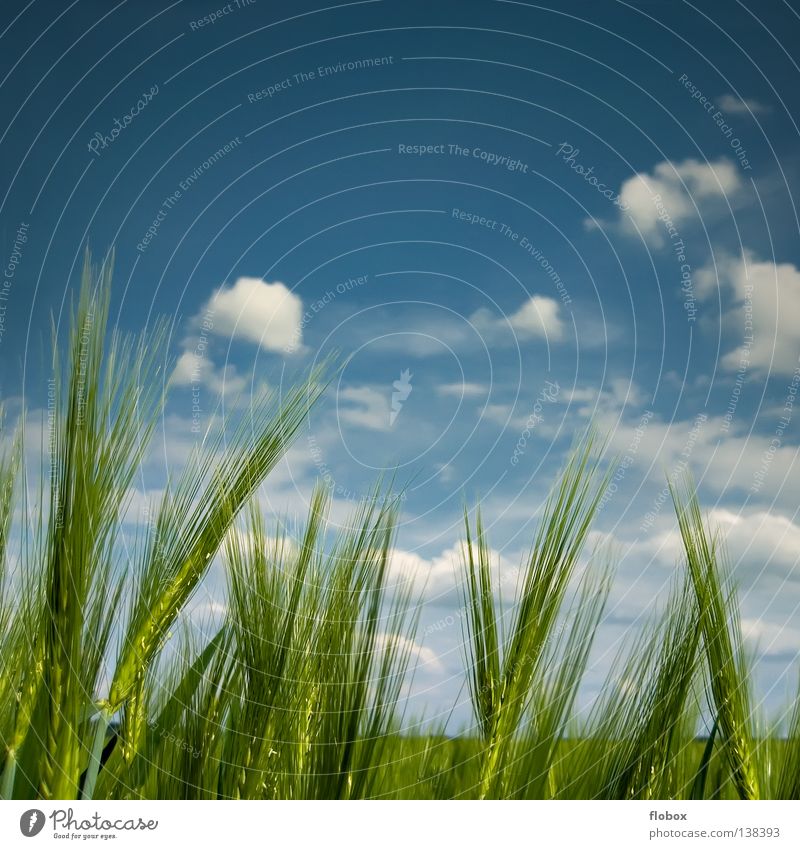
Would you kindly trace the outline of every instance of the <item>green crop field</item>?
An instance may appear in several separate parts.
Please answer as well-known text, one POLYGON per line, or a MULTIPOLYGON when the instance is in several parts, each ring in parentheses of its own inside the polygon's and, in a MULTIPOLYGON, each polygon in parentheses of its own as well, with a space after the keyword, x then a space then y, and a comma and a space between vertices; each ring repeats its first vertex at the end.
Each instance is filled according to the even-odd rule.
POLYGON ((475 723, 461 738, 442 726, 423 735, 404 733, 403 692, 409 678, 418 601, 408 589, 387 586, 399 501, 377 487, 334 539, 327 531, 328 490, 317 487, 304 525, 295 534, 259 511, 254 494, 281 457, 334 372, 329 364, 314 370, 288 394, 256 401, 226 440, 209 440, 171 481, 147 528, 120 556, 125 501, 162 410, 163 328, 131 340, 108 331, 109 273, 93 273, 88 262, 67 348, 54 344, 55 388, 40 477, 21 475, 25 434, 8 435, 0 469, 0 788, 2 798, 245 798, 250 799, 505 798, 798 798, 800 794, 800 711, 795 705, 787 725, 775 732, 758 715, 723 547, 705 520, 689 479, 671 484, 684 550, 684 563, 658 617, 614 663, 606 684, 588 712, 577 711, 576 699, 608 593, 614 558, 601 552, 577 569, 607 481, 601 435, 582 434, 547 501, 509 613, 500 608, 488 540, 478 511, 465 511, 462 571, 464 664, 475 723), (199 643, 179 627, 181 613, 217 556, 227 565, 228 601, 224 622, 212 639, 199 643), (699 739, 702 716, 712 731, 699 739))

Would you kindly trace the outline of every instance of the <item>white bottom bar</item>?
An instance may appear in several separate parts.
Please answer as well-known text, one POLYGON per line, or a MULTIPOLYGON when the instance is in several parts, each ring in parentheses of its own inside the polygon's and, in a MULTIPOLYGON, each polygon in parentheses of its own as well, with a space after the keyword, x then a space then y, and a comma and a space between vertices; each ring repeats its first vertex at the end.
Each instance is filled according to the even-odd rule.
POLYGON ((684 802, 615 802, 589 801, 525 802, 327 802, 185 802, 175 801, 42 803, 44 802, 0 802, 0 847, 88 843, 122 846, 177 847, 181 849, 232 849, 240 847, 341 847, 345 849, 410 849, 414 847, 578 847, 636 849, 647 846, 792 847, 800 846, 800 803, 788 801, 744 802, 714 801, 684 802))

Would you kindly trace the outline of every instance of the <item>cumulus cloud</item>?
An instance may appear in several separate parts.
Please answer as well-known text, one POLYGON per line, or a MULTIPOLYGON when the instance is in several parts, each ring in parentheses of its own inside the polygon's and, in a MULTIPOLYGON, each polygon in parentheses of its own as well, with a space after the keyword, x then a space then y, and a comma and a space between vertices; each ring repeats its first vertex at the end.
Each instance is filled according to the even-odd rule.
POLYGON ((642 407, 646 401, 646 396, 637 383, 630 378, 618 377, 604 382, 602 386, 574 386, 560 395, 558 400, 563 404, 575 405, 579 414, 588 417, 595 416, 598 412, 610 412, 616 415, 620 414, 626 407, 642 407))
MULTIPOLYGON (((464 543, 457 543, 428 560, 417 553, 395 548, 392 552, 389 568, 389 581, 402 587, 410 583, 413 597, 424 597, 431 601, 446 601, 452 603, 460 598, 459 587, 463 579, 464 543)), ((492 565, 494 587, 498 598, 511 599, 520 577, 520 566, 510 560, 495 549, 491 549, 489 554, 492 565)))
POLYGON ((507 429, 528 430, 532 436, 551 440, 562 427, 565 415, 601 421, 609 433, 613 432, 628 410, 641 411, 646 403, 646 396, 637 384, 629 378, 618 377, 604 382, 602 386, 564 386, 555 380, 545 379, 531 403, 518 399, 513 403, 488 403, 481 410, 481 421, 496 423, 507 429), (551 405, 558 405, 561 409, 550 409, 551 405), (564 410, 565 405, 569 407, 568 412, 564 410))
POLYGON ((488 393, 488 388, 482 384, 466 382, 455 382, 438 385, 437 389, 437 393, 444 396, 460 397, 485 397, 488 393))
POLYGON ((759 511, 743 514, 720 508, 711 511, 709 518, 712 524, 720 529, 740 578, 746 576, 748 584, 755 585, 769 577, 778 579, 781 583, 785 580, 798 581, 797 567, 800 562, 800 528, 786 516, 771 511, 759 511))
POLYGON ((513 337, 509 333, 509 326, 516 336, 521 339, 541 338, 550 341, 559 341, 565 337, 565 325, 561 315, 561 304, 554 299, 545 296, 533 295, 514 312, 504 317, 499 317, 486 308, 481 308, 470 317, 471 322, 488 342, 510 341, 513 337))
POLYGON ((382 392, 371 386, 353 386, 343 388, 339 391, 338 396, 339 407, 338 414, 340 421, 359 427, 380 431, 388 431, 391 427, 390 393, 382 392))
POLYGON ((764 114, 769 112, 771 107, 754 99, 746 98, 742 98, 729 93, 721 95, 718 101, 718 105, 722 110, 731 114, 764 114))
POLYGON ((716 295, 719 290, 732 296, 733 304, 726 314, 727 323, 737 331, 742 343, 723 357, 722 365, 735 372, 744 361, 755 374, 793 374, 800 355, 800 328, 795 317, 800 313, 800 269, 792 263, 777 263, 757 259, 752 253, 746 252, 741 256, 722 255, 717 257, 716 266, 706 266, 696 274, 695 283, 698 296, 706 299, 716 295))
POLYGON ((428 672, 441 672, 444 668, 437 654, 430 648, 401 635, 384 633, 377 636, 378 645, 382 648, 394 646, 399 653, 408 655, 411 667, 416 673, 425 667, 428 672))
POLYGON ((790 655, 796 655, 800 647, 800 629, 785 622, 773 622, 756 618, 742 618, 741 623, 742 635, 749 649, 757 651, 759 656, 790 655))
POLYGON ((243 392, 247 385, 247 379, 238 373, 232 363, 218 369, 209 358, 192 351, 184 351, 178 359, 172 377, 173 383, 178 386, 194 386, 202 384, 214 394, 221 395, 235 396, 243 392))
MULTIPOLYGON (((800 484, 793 473, 800 465, 800 457, 795 446, 788 444, 773 445, 770 433, 763 435, 750 431, 751 421, 743 417, 741 422, 721 416, 703 418, 702 414, 686 419, 665 421, 655 414, 642 429, 636 416, 622 421, 611 410, 601 411, 594 415, 594 420, 601 432, 609 433, 609 451, 624 453, 634 446, 637 472, 661 486, 665 486, 665 473, 676 474, 688 467, 694 470, 695 477, 719 492, 729 492, 734 489, 755 494, 768 492, 771 499, 795 503, 800 493, 800 484)), ((649 509, 646 502, 640 502, 643 510, 649 509)))
POLYGON ((216 334, 252 342, 269 351, 290 352, 298 348, 302 338, 302 299, 280 282, 270 283, 258 278, 241 277, 230 287, 223 286, 217 289, 203 309, 201 315, 210 315, 211 331, 216 334))
POLYGON ((725 199, 731 200, 739 194, 744 184, 735 164, 724 158, 711 163, 688 159, 680 162, 665 161, 657 164, 651 173, 640 172, 627 179, 620 189, 620 199, 629 209, 623 214, 623 220, 630 218, 648 242, 655 246, 663 246, 668 227, 667 217, 677 228, 689 222, 698 214, 704 216, 724 206, 725 199))
POLYGON ((564 325, 560 315, 560 304, 554 299, 542 296, 533 296, 509 317, 509 322, 516 332, 522 336, 550 338, 558 340, 564 337, 564 325))
POLYGON ((164 489, 150 489, 146 491, 133 487, 129 487, 125 499, 125 506, 121 521, 126 525, 136 526, 151 523, 164 494, 164 489))
MULTIPOLYGON (((764 510, 736 513, 726 508, 714 508, 706 514, 708 526, 714 530, 727 555, 726 567, 737 589, 745 638, 765 652, 784 651, 787 647, 784 641, 775 639, 782 628, 800 629, 800 611, 795 603, 800 527, 784 515, 764 510)), ((590 535, 590 544, 600 544, 615 552, 616 573, 608 609, 610 617, 632 623, 659 606, 677 580, 682 581, 685 575, 685 552, 673 511, 667 508, 658 518, 652 529, 633 540, 627 540, 610 533, 595 531, 590 535)), ((798 630, 785 632, 783 637, 791 637, 795 651, 799 651, 798 630)))
POLYGON ((183 350, 176 363, 171 379, 175 386, 203 386, 213 394, 233 398, 241 394, 247 386, 247 379, 238 373, 234 365, 216 366, 211 358, 209 335, 214 335, 257 343, 262 349, 289 354, 300 349, 302 338, 302 300, 281 282, 268 283, 258 278, 240 277, 231 287, 219 287, 190 322, 191 331, 183 341, 183 350))

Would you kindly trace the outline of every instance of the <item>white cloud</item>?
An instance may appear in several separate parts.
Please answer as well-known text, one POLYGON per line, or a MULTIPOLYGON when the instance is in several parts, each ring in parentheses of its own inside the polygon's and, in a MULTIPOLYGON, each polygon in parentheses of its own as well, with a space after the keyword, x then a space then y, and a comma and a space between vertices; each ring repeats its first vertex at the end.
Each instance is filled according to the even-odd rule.
POLYGON ((576 386, 568 387, 555 381, 546 380, 534 400, 534 406, 526 406, 519 400, 514 404, 494 403, 486 405, 482 411, 482 419, 517 428, 529 427, 535 421, 535 429, 543 436, 552 437, 566 414, 561 410, 548 412, 550 406, 569 407, 568 415, 601 422, 608 432, 612 432, 626 412, 632 410, 639 411, 645 407, 647 398, 636 382, 624 377, 607 380, 600 386, 576 386))
POLYGON ((352 425, 378 431, 388 431, 391 427, 390 393, 381 391, 370 386, 354 386, 341 389, 338 394, 338 415, 340 420, 352 425))
POLYGON ((124 524, 137 525, 152 523, 164 494, 164 489, 152 489, 145 491, 131 486, 126 493, 124 513, 121 520, 124 524))
POLYGON ((463 317, 447 313, 433 317, 427 310, 416 310, 409 313, 379 313, 371 322, 361 324, 347 331, 350 335, 347 343, 357 347, 369 344, 369 350, 387 353, 396 353, 417 358, 425 358, 450 354, 450 349, 462 349, 468 346, 474 346, 478 340, 463 317))
POLYGON ((800 561, 800 528, 787 517, 773 512, 759 511, 748 514, 738 514, 726 509, 713 509, 709 515, 711 524, 719 528, 727 544, 729 555, 741 579, 746 572, 748 583, 754 585, 769 576, 781 580, 798 580, 797 568, 800 561))
POLYGON ((494 404, 488 404, 481 410, 481 421, 488 421, 505 426, 523 426, 526 417, 521 413, 514 418, 514 405, 508 404, 492 403, 494 404))
POLYGON ((439 385, 436 390, 438 394, 446 396, 463 397, 482 397, 488 395, 488 388, 482 384, 466 382, 453 382, 439 385))
POLYGON ((695 279, 698 297, 709 298, 720 289, 733 294, 734 306, 725 315, 731 327, 737 330, 744 343, 721 358, 723 366, 734 371, 738 369, 743 358, 749 360, 749 367, 754 373, 792 375, 797 366, 800 353, 800 326, 796 318, 800 313, 800 270, 794 264, 758 260, 748 251, 741 257, 723 255, 717 259, 716 268, 709 266, 699 270, 695 279))
POLYGON ((436 653, 430 648, 401 635, 384 633, 377 636, 378 647, 385 648, 394 645, 401 654, 408 653, 411 668, 416 673, 423 667, 429 672, 441 672, 444 668, 436 653))
POLYGON ((449 484, 455 481, 458 476, 454 465, 451 463, 441 464, 443 463, 435 463, 436 475, 440 483, 445 484, 449 484))
MULTIPOLYGON (((763 510, 737 514, 725 508, 715 508, 704 514, 709 528, 717 535, 727 554, 726 568, 732 579, 740 606, 744 637, 750 644, 757 643, 762 653, 775 653, 793 648, 800 651, 800 607, 797 603, 800 527, 783 515, 763 510)), ((639 620, 645 612, 657 609, 666 598, 676 579, 683 580, 685 576, 685 552, 671 505, 667 505, 651 530, 631 541, 598 531, 591 532, 589 548, 594 543, 602 543, 615 553, 615 575, 608 610, 610 617, 629 621, 639 620)))
POLYGON ((599 412, 611 412, 617 415, 621 414, 626 407, 637 408, 643 406, 646 401, 646 397, 636 382, 628 378, 620 377, 608 380, 601 387, 589 386, 575 387, 561 393, 558 397, 558 401, 563 404, 576 405, 578 414, 585 416, 595 416, 599 412))
POLYGON ((188 351, 185 351, 179 358, 176 363, 172 378, 173 382, 177 385, 188 385, 199 380, 204 369, 209 364, 205 358, 188 351))
POLYGON ((560 304, 554 299, 542 296, 533 296, 509 317, 510 324, 520 336, 550 338, 556 340, 563 338, 564 332, 564 325, 560 317, 560 304))
POLYGON ((767 113, 771 111, 769 106, 754 99, 746 98, 741 98, 730 93, 726 93, 719 97, 718 102, 719 107, 724 111, 733 114, 754 115, 767 113))
MULTIPOLYGON (((457 543, 430 559, 423 558, 417 553, 395 548, 392 552, 389 569, 389 581, 402 586, 410 582, 412 586, 412 597, 423 597, 430 601, 453 601, 460 598, 459 589, 463 579, 463 565, 464 547, 463 543, 457 543)), ((520 576, 520 566, 514 563, 495 549, 490 549, 490 557, 496 594, 507 600, 511 599, 520 576)))
POLYGON ((219 369, 209 356, 208 334, 212 333, 221 336, 253 342, 268 350, 292 353, 301 348, 302 333, 301 324, 302 300, 282 283, 269 283, 257 278, 240 277, 232 287, 220 287, 193 318, 190 325, 198 334, 187 336, 171 377, 173 385, 194 387, 201 385, 215 395, 226 395, 228 399, 235 400, 247 387, 248 379, 238 373, 234 365, 229 363, 219 369))
POLYGON ((519 339, 543 338, 549 341, 559 341, 565 336, 565 326, 561 316, 561 306, 558 301, 545 296, 533 295, 514 312, 506 316, 499 317, 486 308, 478 309, 469 319, 487 343, 500 342, 508 343, 514 338, 509 330, 519 339))
POLYGON ((201 316, 210 315, 211 331, 217 334, 256 343, 266 350, 288 352, 296 350, 302 339, 302 302, 299 296, 292 292, 281 282, 268 283, 259 278, 241 277, 230 287, 221 286, 212 296, 201 312, 201 316))
POLYGON ((736 166, 730 161, 722 159, 712 163, 704 163, 691 158, 677 163, 666 161, 657 164, 651 173, 639 172, 625 181, 620 190, 620 200, 629 207, 627 212, 621 212, 624 221, 629 216, 647 240, 654 246, 664 245, 668 217, 677 228, 689 222, 699 213, 702 217, 719 207, 724 208, 724 199, 730 200, 738 195, 744 185, 736 166))
POLYGON ((800 629, 784 622, 772 622, 762 619, 742 618, 741 623, 742 635, 747 646, 752 650, 757 650, 760 656, 765 656, 787 654, 797 654, 800 649, 800 629))
POLYGON ((607 381, 601 386, 580 386, 566 387, 555 381, 546 380, 532 403, 527 405, 519 399, 514 403, 489 403, 481 408, 481 420, 491 422, 509 429, 528 430, 533 437, 552 439, 563 424, 565 415, 600 422, 609 433, 613 432, 626 412, 632 410, 641 411, 646 405, 646 396, 635 382, 627 378, 619 377, 607 381), (553 409, 551 405, 568 406, 569 412, 553 409))
POLYGON ((230 363, 219 370, 208 357, 202 356, 190 351, 184 351, 178 359, 172 377, 173 384, 180 386, 194 386, 202 384, 213 393, 219 395, 237 396, 244 391, 248 383, 247 379, 243 376, 238 374, 234 366, 230 363))
MULTIPOLYGON (((626 381, 622 380, 613 391, 600 393, 596 404, 580 390, 581 402, 574 411, 585 418, 591 417, 599 432, 608 436, 607 456, 621 458, 630 453, 628 469, 620 486, 628 488, 631 495, 641 483, 648 488, 638 492, 628 508, 628 519, 637 526, 647 511, 652 510, 656 492, 649 488, 653 486, 662 493, 668 477, 691 469, 694 478, 713 491, 730 495, 734 492, 750 493, 752 505, 761 504, 784 510, 794 510, 800 501, 800 449, 787 439, 773 444, 774 428, 779 418, 766 418, 769 429, 762 433, 752 431, 752 420, 744 410, 740 416, 694 416, 666 421, 658 414, 647 413, 647 399, 638 397, 639 391, 634 384, 631 397, 639 400, 623 403, 626 381)), ((565 402, 569 397, 565 388, 558 399, 565 402)), ((618 494, 613 499, 619 505, 625 496, 618 494)))

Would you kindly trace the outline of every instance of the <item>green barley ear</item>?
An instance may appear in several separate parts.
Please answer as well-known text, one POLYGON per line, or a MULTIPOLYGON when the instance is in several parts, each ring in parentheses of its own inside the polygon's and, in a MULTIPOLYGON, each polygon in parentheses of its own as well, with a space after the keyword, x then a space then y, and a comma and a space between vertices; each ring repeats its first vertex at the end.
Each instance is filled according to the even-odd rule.
POLYGON ((471 693, 477 700, 474 710, 481 722, 484 744, 478 798, 494 798, 505 794, 506 767, 514 750, 519 729, 533 699, 533 685, 541 680, 542 662, 563 606, 566 593, 609 476, 598 476, 603 451, 592 428, 577 443, 547 500, 530 555, 524 569, 508 635, 498 648, 496 601, 492 596, 488 559, 488 547, 479 531, 477 562, 471 555, 471 538, 467 547, 467 602, 466 633, 471 693))
MULTIPOLYGON (((15 789, 29 796, 36 792, 38 762, 28 763, 33 748, 25 746, 33 716, 44 671, 43 653, 44 615, 44 564, 47 560, 46 533, 47 516, 45 487, 39 485, 31 498, 24 473, 18 487, 13 482, 21 465, 25 442, 25 413, 23 409, 10 452, 4 455, 5 470, 3 492, 10 498, 19 497, 19 513, 24 518, 19 527, 20 550, 15 559, 15 569, 9 574, 8 534, 6 535, 4 588, 0 588, 0 619, 5 617, 0 626, 0 739, 6 752, 0 787, 0 798, 12 798, 15 789), (33 781, 16 779, 30 775, 33 781)), ((44 458, 47 435, 43 427, 41 436, 39 480, 46 481, 44 458)), ((7 534, 14 526, 10 511, 6 520, 7 534)), ((9 502, 7 506, 11 512, 14 503, 9 502)))
POLYGON ((306 794, 318 798, 363 798, 368 796, 381 766, 381 755, 394 724, 394 713, 408 660, 415 621, 408 616, 410 585, 396 591, 390 602, 386 600, 387 577, 399 506, 399 496, 384 497, 377 488, 362 502, 333 547, 324 565, 325 575, 319 621, 313 631, 309 673, 316 690, 312 703, 316 708, 307 729, 309 739, 324 741, 306 753, 310 757, 308 778, 317 775, 306 794))
POLYGON ((220 457, 215 455, 214 447, 196 452, 173 491, 168 490, 162 502, 140 574, 138 591, 110 690, 106 711, 113 715, 136 690, 168 634, 169 628, 209 567, 235 517, 285 453, 312 407, 325 389, 330 368, 327 361, 311 371, 306 378, 281 398, 271 393, 254 402, 220 457))
POLYGON ((596 552, 581 579, 574 596, 548 638, 542 670, 534 685, 530 708, 510 764, 506 769, 507 798, 550 798, 556 795, 558 786, 557 769, 565 743, 566 728, 583 680, 589 657, 610 590, 612 572, 611 563, 606 554, 596 552))
POLYGON ((692 583, 687 579, 673 589, 666 607, 653 629, 646 629, 631 654, 630 663, 623 667, 624 680, 630 684, 617 704, 607 705, 607 714, 614 722, 598 733, 616 741, 603 784, 603 795, 615 799, 663 799, 685 792, 674 779, 676 761, 686 742, 681 736, 699 664, 699 617, 693 599, 692 583))
POLYGON ((715 720, 705 744, 700 760, 697 771, 692 782, 690 798, 700 800, 707 798, 706 793, 706 786, 711 762, 713 754, 718 727, 717 721, 715 720))
POLYGON ((734 786, 741 799, 759 799, 759 785, 752 725, 753 714, 748 672, 742 647, 737 598, 732 590, 723 586, 723 551, 717 540, 710 536, 702 516, 696 490, 688 477, 680 486, 669 482, 698 610, 707 670, 710 708, 717 717, 720 744, 726 754, 734 786))
POLYGON ((230 621, 244 691, 242 699, 230 721, 235 744, 229 761, 237 763, 232 791, 240 798, 257 797, 271 765, 272 738, 270 732, 275 725, 275 712, 280 731, 275 734, 288 747, 290 709, 292 700, 302 701, 299 684, 303 669, 303 657, 309 642, 309 618, 305 609, 318 577, 313 573, 321 552, 329 501, 328 489, 318 484, 312 496, 307 524, 296 546, 283 529, 271 540, 264 519, 256 503, 251 501, 246 524, 236 526, 226 539, 224 551, 229 583, 230 621), (297 687, 289 698, 285 692, 290 680, 297 687))
MULTIPOLYGON (((0 618, 6 606, 5 601, 8 543, 12 522, 19 469, 22 451, 21 430, 14 433, 9 450, 0 454, 0 618)), ((2 434, 4 411, 0 404, 0 434, 2 434)))
POLYGON ((479 510, 476 514, 476 533, 474 543, 468 512, 464 510, 465 543, 463 549, 463 576, 462 595, 466 621, 462 621, 463 643, 467 651, 468 683, 474 715, 484 737, 490 739, 499 706, 501 691, 500 637, 498 627, 498 618, 491 571, 491 557, 479 510))
POLYGON ((59 357, 59 341, 54 327, 52 399, 48 444, 49 500, 41 514, 47 514, 39 552, 40 562, 31 564, 31 571, 42 576, 44 608, 31 651, 36 680, 25 684, 20 691, 20 716, 26 723, 18 732, 27 737, 26 772, 44 798, 75 799, 86 753, 83 733, 100 673, 100 666, 115 612, 115 595, 109 579, 120 522, 133 476, 141 460, 160 407, 159 366, 164 326, 138 339, 107 332, 113 256, 97 271, 86 253, 78 305, 73 311, 65 361, 59 357))
MULTIPOLYGON (((0 799, 10 798, 13 790, 15 766, 15 751, 14 730, 17 723, 17 695, 20 674, 25 665, 21 661, 24 651, 24 628, 20 628, 21 621, 20 610, 16 609, 8 597, 8 545, 11 529, 21 452, 21 436, 19 430, 14 436, 9 450, 0 453, 0 742, 4 751, 0 799)), ((3 410, 0 406, 0 434, 2 434, 3 410)))
POLYGON ((294 538, 282 531, 269 536, 262 516, 253 510, 245 527, 229 535, 225 548, 230 584, 230 615, 240 683, 231 701, 221 777, 226 796, 242 798, 365 798, 382 775, 382 755, 396 726, 394 713, 408 657, 411 630, 406 630, 407 595, 400 590, 390 604, 385 602, 386 576, 397 507, 395 498, 385 504, 378 491, 364 501, 335 541, 326 541, 327 489, 316 486, 305 527, 294 538))
POLYGON ((795 800, 800 799, 800 689, 798 689, 790 716, 786 739, 782 749, 783 756, 779 760, 779 769, 777 779, 777 791, 774 798, 795 800))

